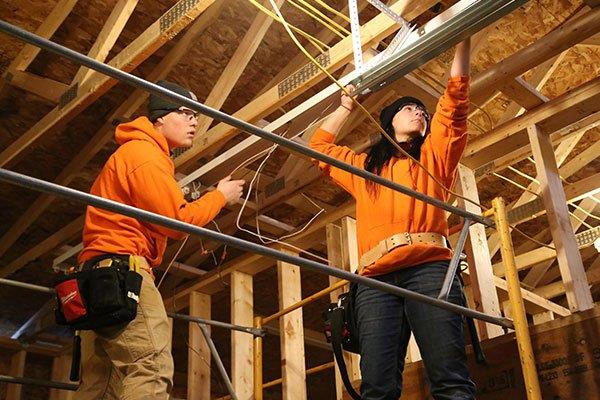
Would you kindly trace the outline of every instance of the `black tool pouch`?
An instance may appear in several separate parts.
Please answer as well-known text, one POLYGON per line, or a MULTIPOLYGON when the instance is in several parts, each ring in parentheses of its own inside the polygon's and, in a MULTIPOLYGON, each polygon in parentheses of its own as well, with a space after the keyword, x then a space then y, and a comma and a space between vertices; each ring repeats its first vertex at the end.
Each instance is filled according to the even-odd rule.
POLYGON ((361 396, 353 388, 349 378, 342 352, 342 348, 347 351, 359 354, 359 337, 357 321, 355 311, 355 301, 357 284, 351 283, 349 292, 339 295, 337 303, 331 303, 328 308, 323 314, 325 326, 324 330, 327 341, 331 343, 335 358, 338 365, 343 383, 351 397, 356 400, 360 400, 361 396))
POLYGON ((344 350, 358 354, 359 352, 359 336, 355 308, 355 302, 357 285, 351 282, 349 291, 338 296, 338 303, 330 303, 329 307, 323 314, 325 325, 325 335, 328 342, 333 343, 332 336, 334 330, 340 332, 339 340, 344 350), (339 328, 333 326, 333 324, 339 324, 339 328))
POLYGON ((142 280, 142 276, 137 272, 129 269, 129 265, 121 259, 115 259, 111 266, 102 267, 92 266, 76 273, 67 275, 58 279, 55 284, 57 306, 55 311, 56 321, 58 325, 67 325, 77 330, 91 330, 126 323, 132 320, 136 317, 142 280))

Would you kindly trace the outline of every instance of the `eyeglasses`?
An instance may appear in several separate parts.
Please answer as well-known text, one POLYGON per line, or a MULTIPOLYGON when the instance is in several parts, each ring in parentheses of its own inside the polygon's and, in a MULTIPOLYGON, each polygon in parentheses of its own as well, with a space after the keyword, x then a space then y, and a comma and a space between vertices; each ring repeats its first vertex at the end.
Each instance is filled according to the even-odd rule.
POLYGON ((199 113, 193 110, 189 109, 178 109, 173 111, 179 114, 184 114, 182 115, 187 116, 187 119, 191 121, 191 120, 199 118, 198 117, 199 113))

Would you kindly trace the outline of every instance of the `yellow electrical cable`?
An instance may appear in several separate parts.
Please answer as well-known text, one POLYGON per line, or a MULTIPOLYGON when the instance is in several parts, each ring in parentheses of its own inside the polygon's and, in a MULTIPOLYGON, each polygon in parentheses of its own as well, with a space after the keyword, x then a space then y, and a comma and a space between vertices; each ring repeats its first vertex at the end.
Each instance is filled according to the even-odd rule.
POLYGON ((382 135, 401 153, 421 167, 440 187, 448 193, 473 204, 485 210, 484 206, 472 200, 460 195, 445 187, 443 183, 428 171, 426 167, 400 147, 396 141, 390 137, 388 133, 384 130, 371 114, 354 98, 350 94, 340 83, 337 79, 332 76, 319 62, 317 62, 299 42, 295 35, 291 31, 290 26, 281 13, 279 9, 273 0, 269 0, 277 16, 281 19, 282 23, 289 35, 296 45, 315 66, 316 66, 350 98, 359 108, 375 125, 382 135))
POLYGON ((293 0, 289 0, 286 2, 302 12, 315 20, 333 33, 339 37, 343 39, 345 36, 341 33, 332 25, 323 20, 317 16, 313 14, 307 9, 298 4, 293 0))
POLYGON ((309 10, 310 10, 315 13, 329 23, 335 27, 341 32, 345 34, 346 36, 351 34, 351 32, 331 18, 326 15, 322 12, 310 4, 305 0, 287 0, 290 1, 297 1, 303 5, 309 10))
MULTIPOLYGON (((322 53, 325 52, 325 49, 329 49, 329 46, 318 39, 298 28, 292 25, 291 24, 291 29, 292 29, 305 38, 322 53)), ((260 11, 267 15, 276 21, 283 24, 282 20, 277 16, 263 6, 256 0, 247 0, 260 11)))
POLYGON ((321 0, 313 0, 314 2, 318 4, 325 9, 330 12, 341 18, 347 22, 350 23, 350 19, 345 15, 337 10, 336 10, 323 1, 321 0))
MULTIPOLYGON (((281 13, 274 0, 269 0, 273 8, 290 37, 299 49, 304 53, 306 57, 337 85, 361 110, 375 125, 384 137, 392 143, 399 151, 418 165, 444 190, 448 193, 466 201, 479 207, 484 211, 488 211, 488 208, 472 200, 458 194, 449 189, 426 169, 419 161, 415 159, 398 145, 385 131, 370 113, 354 98, 350 94, 320 63, 316 61, 300 43, 291 30, 290 26, 281 13)), ((557 250, 553 247, 545 244, 526 234, 515 226, 508 224, 511 228, 522 235, 526 238, 544 247, 557 250)))

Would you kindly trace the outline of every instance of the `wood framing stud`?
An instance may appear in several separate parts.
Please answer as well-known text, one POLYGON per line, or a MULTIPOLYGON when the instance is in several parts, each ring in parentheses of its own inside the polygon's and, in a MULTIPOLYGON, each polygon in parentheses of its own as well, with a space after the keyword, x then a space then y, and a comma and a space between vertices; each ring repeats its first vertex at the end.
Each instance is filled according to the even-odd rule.
MULTIPOLYGON (((302 400, 307 398, 303 318, 303 309, 299 308, 279 318, 282 380, 282 398, 288 400, 302 400)), ((301 288, 301 276, 299 267, 285 262, 278 261, 277 266, 279 297, 279 310, 283 309, 296 303, 302 299, 301 288)))
MULTIPOLYGON (((19 350, 11 356, 10 361, 10 366, 9 375, 16 377, 24 377, 25 364, 26 360, 27 352, 23 350, 19 350)), ((18 384, 8 384, 6 394, 6 400, 20 400, 22 391, 22 385, 18 384)))
MULTIPOLYGON (((189 323, 189 330, 188 371, 187 393, 189 399, 210 399, 210 383, 211 379, 210 375, 211 353, 200 329, 196 323, 189 323)), ((199 292, 193 291, 189 297, 189 315, 206 319, 211 319, 211 296, 199 292)))
MULTIPOLYGON (((469 236, 465 248, 468 258, 473 298, 475 309, 490 315, 501 316, 500 307, 494 283, 493 273, 485 231, 485 227, 480 224, 472 224, 469 229, 469 236)), ((475 177, 473 171, 463 165, 459 165, 456 186, 459 194, 479 203, 479 199, 475 177)), ((477 321, 480 335, 483 339, 492 338, 504 334, 502 328, 496 325, 477 321)), ((458 206, 476 214, 481 214, 481 208, 458 198, 458 206)))
MULTIPOLYGON (((253 374, 254 365, 253 348, 253 336, 246 333, 233 330, 231 334, 231 379, 233 387, 239 400, 247 400, 252 398, 254 385, 253 374)), ((253 326, 253 279, 252 275, 236 271, 231 274, 230 286, 231 294, 230 298, 231 306, 231 323, 242 326, 253 326)))
POLYGON ((566 295, 571 311, 582 311, 593 307, 593 302, 582 261, 571 225, 567 206, 566 197, 559 176, 554 152, 549 138, 538 125, 529 125, 527 129, 536 163, 537 175, 541 185, 541 191, 547 213, 554 244, 556 249, 559 266, 566 289, 566 295))

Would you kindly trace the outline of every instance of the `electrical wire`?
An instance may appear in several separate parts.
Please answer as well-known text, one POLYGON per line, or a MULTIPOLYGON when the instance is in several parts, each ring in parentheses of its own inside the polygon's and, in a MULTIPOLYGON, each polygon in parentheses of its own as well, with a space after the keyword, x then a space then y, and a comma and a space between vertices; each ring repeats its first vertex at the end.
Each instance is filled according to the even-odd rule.
MULTIPOLYGON (((329 46, 318 39, 298 28, 294 26, 291 26, 291 30, 292 29, 305 38, 322 53, 329 49, 329 46)), ((252 4, 260 11, 267 15, 276 21, 283 24, 283 21, 266 8, 256 0, 247 0, 252 4)))
POLYGON ((351 35, 351 32, 331 18, 326 15, 316 8, 310 4, 305 0, 288 0, 288 2, 298 2, 303 5, 306 9, 311 11, 311 12, 316 14, 318 17, 323 19, 337 30, 342 33, 346 36, 351 35))
POLYGON ((343 39, 346 36, 342 33, 331 24, 324 20, 318 16, 313 14, 310 10, 297 3, 293 0, 288 0, 288 3, 295 8, 312 18, 327 29, 329 30, 337 36, 343 39))
POLYGON ((156 286, 157 289, 159 289, 161 285, 168 273, 171 267, 186 243, 189 237, 189 235, 183 239, 181 244, 176 252, 170 261, 163 275, 162 275, 160 280, 156 286))
POLYGON ((484 206, 449 189, 420 162, 403 149, 399 145, 380 125, 376 119, 349 93, 347 89, 318 62, 310 54, 302 45, 295 36, 274 0, 269 0, 273 9, 281 21, 291 39, 296 45, 314 65, 318 68, 334 83, 339 87, 344 94, 350 98, 353 102, 376 127, 385 138, 402 154, 415 163, 427 173, 429 177, 443 189, 447 193, 479 207, 485 210, 487 210, 484 206))
POLYGON ((328 11, 341 18, 345 21, 349 23, 350 23, 350 19, 344 14, 333 8, 323 1, 321 0, 312 0, 328 11))

